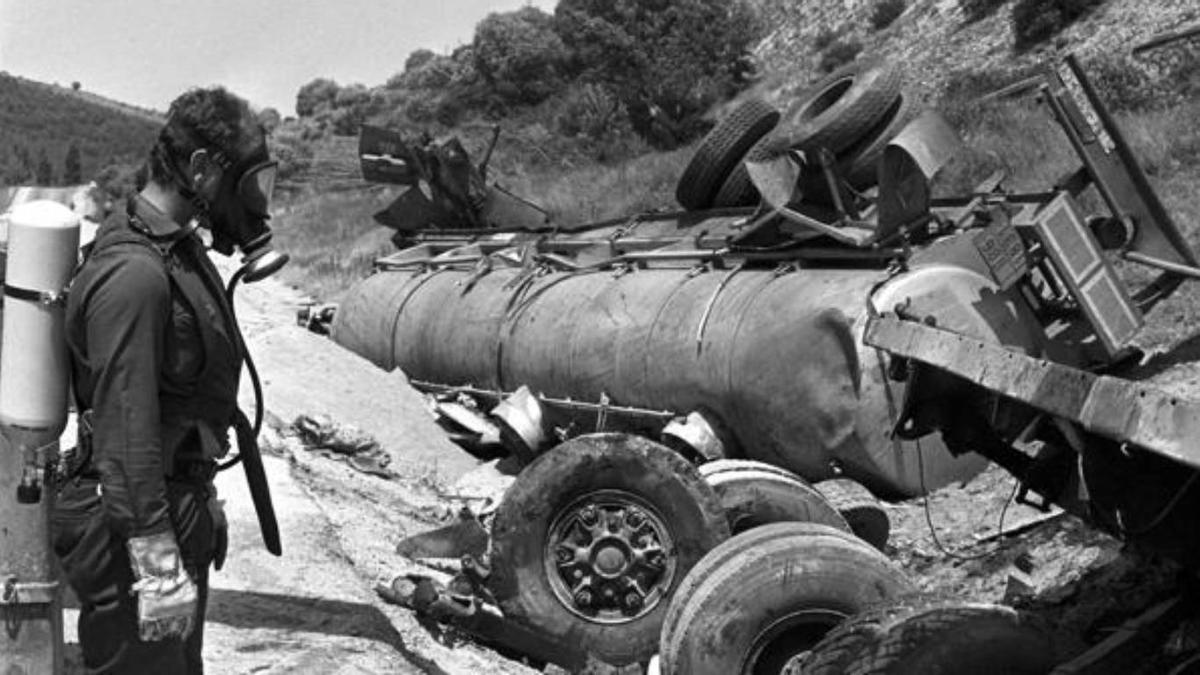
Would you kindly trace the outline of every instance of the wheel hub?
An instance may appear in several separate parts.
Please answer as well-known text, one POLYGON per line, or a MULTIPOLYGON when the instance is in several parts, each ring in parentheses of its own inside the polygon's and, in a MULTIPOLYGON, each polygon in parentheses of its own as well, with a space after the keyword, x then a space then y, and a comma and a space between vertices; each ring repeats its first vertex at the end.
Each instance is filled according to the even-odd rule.
POLYGON ((560 511, 551 523, 546 542, 546 571, 556 597, 567 609, 584 618, 599 623, 624 623, 643 616, 662 601, 674 578, 675 569, 673 540, 664 520, 651 505, 633 494, 614 490, 604 490, 585 495, 560 511))

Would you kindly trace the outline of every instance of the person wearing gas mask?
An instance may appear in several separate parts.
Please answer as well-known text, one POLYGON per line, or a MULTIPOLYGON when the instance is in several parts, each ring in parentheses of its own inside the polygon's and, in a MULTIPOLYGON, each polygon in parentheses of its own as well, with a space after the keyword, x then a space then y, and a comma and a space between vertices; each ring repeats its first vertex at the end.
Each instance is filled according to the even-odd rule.
POLYGON ((287 258, 271 249, 267 221, 277 164, 269 156, 265 134, 246 102, 221 88, 189 90, 174 101, 147 160, 148 181, 103 223, 69 291, 66 326, 75 403, 80 419, 80 442, 60 483, 51 528, 53 547, 81 604, 78 629, 84 667, 94 673, 203 673, 202 642, 210 563, 220 569, 225 553, 224 517, 212 487, 218 459, 228 452, 228 431, 240 418, 236 392, 246 350, 217 271, 209 259, 196 227, 209 229, 213 248, 226 255, 241 250, 245 279, 260 278, 280 268, 287 258))

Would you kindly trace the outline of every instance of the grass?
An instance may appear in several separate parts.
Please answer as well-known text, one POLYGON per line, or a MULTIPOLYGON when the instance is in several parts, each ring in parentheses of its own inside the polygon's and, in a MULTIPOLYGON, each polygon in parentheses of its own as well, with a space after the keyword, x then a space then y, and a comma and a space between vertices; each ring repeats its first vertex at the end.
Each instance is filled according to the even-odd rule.
MULTIPOLYGON (((370 186, 360 180, 352 182, 339 172, 333 181, 322 181, 288 195, 273 221, 277 246, 293 258, 282 274, 284 280, 297 285, 321 301, 335 301, 353 283, 369 273, 373 259, 395 250, 389 239, 393 231, 374 223, 373 214, 385 208, 400 192, 401 188, 370 186)), ((674 200, 675 183, 695 147, 664 153, 651 153, 613 165, 592 164, 568 169, 543 162, 525 169, 497 156, 493 165, 504 165, 504 170, 495 172, 504 188, 549 210, 553 223, 570 226, 657 210, 678 208, 674 200)), ((334 158, 326 157, 325 161, 340 165, 334 158)))
POLYGON ((391 231, 376 224, 371 216, 390 202, 393 191, 374 188, 315 193, 293 197, 283 204, 273 219, 275 246, 291 255, 291 262, 281 273, 283 280, 298 285, 320 301, 335 301, 341 293, 369 272, 374 259, 395 249, 389 241, 391 231))

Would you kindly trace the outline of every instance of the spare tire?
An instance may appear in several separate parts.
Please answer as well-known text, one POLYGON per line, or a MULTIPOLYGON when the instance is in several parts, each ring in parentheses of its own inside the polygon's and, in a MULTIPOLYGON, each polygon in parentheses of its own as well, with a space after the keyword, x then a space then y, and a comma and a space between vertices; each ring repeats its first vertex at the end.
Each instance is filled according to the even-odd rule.
POLYGON ((726 675, 740 673, 780 672, 797 655, 811 648, 834 626, 869 607, 913 591, 902 570, 854 536, 822 524, 786 522, 762 526, 737 535, 714 549, 692 570, 673 599, 664 624, 659 650, 663 675, 726 675))
POLYGON ((700 474, 716 493, 722 504, 732 533, 737 534, 752 528, 776 522, 807 522, 824 524, 846 532, 851 532, 850 524, 826 499, 819 491, 795 474, 766 463, 749 460, 716 460, 700 466, 700 474))
POLYGON ((775 144, 807 151, 824 148, 837 155, 864 137, 880 120, 894 103, 900 92, 901 79, 899 70, 879 61, 855 61, 834 72, 811 88, 787 109, 773 135, 779 139, 775 144))
POLYGON ((727 207, 754 206, 760 199, 760 195, 750 178, 746 163, 761 161, 774 157, 780 150, 773 146, 772 137, 768 134, 753 145, 735 166, 721 186, 714 199, 713 206, 720 208, 727 207))
POLYGON ((607 664, 622 665, 645 662, 654 654, 670 598, 689 571, 706 553, 730 535, 719 500, 694 467, 670 449, 640 437, 623 434, 595 434, 574 438, 537 457, 522 471, 499 505, 493 523, 489 588, 506 617, 560 641, 567 641, 607 664))
POLYGON ((937 675, 964 673, 983 675, 1042 675, 1051 671, 1057 662, 1053 641, 1048 630, 1035 624, 1029 616, 1006 606, 987 604, 938 604, 910 610, 886 617, 870 630, 860 630, 854 639, 848 642, 843 638, 856 628, 850 623, 829 634, 806 658, 802 672, 820 675, 839 673, 850 675, 904 675, 910 673, 937 675), (852 658, 846 659, 847 651, 830 648, 854 644, 852 658), (836 659, 825 659, 827 653, 836 653, 836 659), (835 665, 845 665, 840 669, 833 669, 835 665))
POLYGON ((839 167, 844 178, 854 187, 859 190, 865 190, 877 184, 877 167, 886 147, 915 117, 918 107, 914 99, 902 93, 873 129, 857 143, 845 151, 844 158, 839 160, 839 167))
POLYGON ((735 108, 706 135, 685 169, 676 187, 676 199, 685 209, 696 210, 711 207, 717 192, 729 174, 746 153, 748 149, 774 128, 780 119, 779 111, 761 99, 750 99, 735 108))

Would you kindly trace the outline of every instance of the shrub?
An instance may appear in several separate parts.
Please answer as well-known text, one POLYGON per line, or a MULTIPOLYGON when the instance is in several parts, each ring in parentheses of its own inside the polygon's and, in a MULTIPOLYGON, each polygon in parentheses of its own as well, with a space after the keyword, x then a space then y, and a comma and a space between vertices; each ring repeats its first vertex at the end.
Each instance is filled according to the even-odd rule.
POLYGON ((836 41, 839 36, 839 31, 829 27, 825 27, 818 32, 813 38, 812 43, 814 51, 820 52, 824 50, 836 41))
POLYGON ((617 97, 609 90, 601 85, 589 84, 573 85, 562 98, 562 105, 556 119, 556 125, 560 134, 568 137, 581 136, 593 139, 600 139, 613 130, 618 117, 624 115, 623 107, 617 97))
POLYGON ((419 68, 437 56, 432 50, 426 49, 417 49, 409 54, 404 65, 404 71, 407 72, 419 68))
POLYGON ((903 14, 906 8, 906 4, 905 0, 880 0, 873 8, 870 19, 872 27, 876 30, 882 30, 890 25, 903 14))
POLYGON ((556 29, 570 54, 568 70, 582 81, 601 83, 619 96, 637 133, 668 148, 686 139, 694 121, 720 99, 728 97, 745 85, 752 61, 746 57, 762 32, 755 6, 745 0, 559 0, 555 12, 556 29), (680 132, 658 133, 665 128, 680 132))
POLYGON ((296 105, 296 112, 298 116, 305 117, 314 115, 319 107, 332 104, 339 91, 339 87, 335 81, 325 78, 317 78, 302 86, 297 94, 296 105))
POLYGON ((994 13, 1005 4, 1006 0, 958 0, 958 5, 964 16, 965 22, 972 23, 981 20, 994 13))
POLYGON ((1041 72, 1040 67, 1034 65, 1014 68, 996 68, 981 70, 974 69, 953 71, 947 75, 943 92, 937 104, 937 108, 950 123, 960 130, 980 126, 996 107, 992 102, 979 102, 980 98, 1003 88, 1034 76, 1041 72))
POLYGON ((536 7, 527 6, 511 12, 490 14, 476 26, 473 44, 474 67, 492 88, 504 98, 514 103, 535 104, 543 100, 560 87, 562 73, 567 57, 566 47, 554 29, 554 18, 536 7))
POLYGON ((819 68, 824 72, 831 72, 841 66, 855 60, 863 48, 862 43, 853 37, 839 40, 832 44, 825 50, 819 63, 819 68))
POLYGON ((1018 50, 1024 50, 1043 42, 1084 16, 1101 4, 1104 0, 1017 0, 1012 10, 1011 20, 1015 37, 1015 45, 1018 50))

